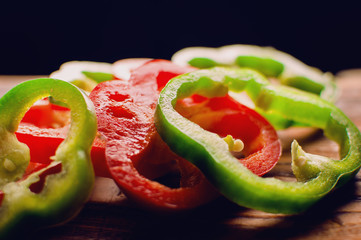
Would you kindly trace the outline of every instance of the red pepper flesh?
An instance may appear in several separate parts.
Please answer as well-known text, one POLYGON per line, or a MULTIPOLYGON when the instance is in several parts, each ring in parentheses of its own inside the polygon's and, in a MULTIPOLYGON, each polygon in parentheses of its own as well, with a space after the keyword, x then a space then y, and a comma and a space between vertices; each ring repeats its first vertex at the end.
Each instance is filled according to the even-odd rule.
POLYGON ((181 114, 199 125, 209 131, 216 133, 221 137, 225 137, 229 135, 236 139, 241 139, 244 143, 245 147, 242 151, 243 157, 239 159, 241 163, 255 174, 261 176, 270 171, 275 166, 281 155, 281 145, 276 131, 267 120, 255 111, 241 104, 228 95, 224 97, 210 98, 210 99, 198 96, 184 99, 178 102, 176 108, 181 114))
MULTIPOLYGON (((57 148, 64 139, 67 133, 69 125, 68 124, 70 113, 69 109, 50 103, 47 99, 38 102, 29 109, 20 123, 16 132, 16 135, 19 141, 28 145, 30 149, 31 164, 41 163, 48 164, 52 161, 48 157, 54 155, 57 148)), ((97 176, 106 177, 111 177, 105 162, 105 152, 104 154, 105 145, 104 140, 98 137, 94 141, 91 151, 91 157, 93 164, 96 177, 97 176)), ((28 168, 31 168, 30 164, 28 168)))

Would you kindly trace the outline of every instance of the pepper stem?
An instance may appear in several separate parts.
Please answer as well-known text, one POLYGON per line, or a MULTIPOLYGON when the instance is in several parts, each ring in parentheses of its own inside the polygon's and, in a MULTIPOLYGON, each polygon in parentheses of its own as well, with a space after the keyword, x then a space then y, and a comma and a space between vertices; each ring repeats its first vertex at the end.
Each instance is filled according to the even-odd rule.
POLYGON ((317 177, 321 171, 325 171, 325 170, 332 161, 330 158, 322 156, 306 153, 301 147, 295 139, 291 144, 292 166, 292 170, 298 181, 304 182, 317 177))

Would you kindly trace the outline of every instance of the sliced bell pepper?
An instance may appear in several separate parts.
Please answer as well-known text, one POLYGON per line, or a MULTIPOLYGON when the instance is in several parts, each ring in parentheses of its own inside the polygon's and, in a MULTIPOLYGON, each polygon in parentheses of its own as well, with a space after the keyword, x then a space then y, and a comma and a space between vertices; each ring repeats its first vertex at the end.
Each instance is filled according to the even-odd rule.
MULTIPOLYGON (((180 159, 168 149, 167 145, 160 141, 155 130, 153 119, 158 93, 156 88, 152 90, 141 85, 133 85, 124 81, 115 80, 99 84, 91 93, 90 96, 97 110, 98 124, 98 131, 106 140, 105 154, 110 173, 117 184, 128 197, 145 208, 153 210, 168 211, 190 209, 203 204, 215 198, 218 194, 198 170, 184 160, 180 159), (180 188, 171 188, 151 179, 156 177, 158 171, 169 171, 169 167, 174 165, 174 161, 179 161, 179 170, 182 176, 180 188)), ((156 78, 158 74, 154 63, 152 68, 147 69, 147 74, 151 74, 156 78)), ((157 79, 146 78, 142 80, 151 82, 157 79)), ((138 70, 132 74, 141 74, 138 70)), ((175 66, 169 62, 169 65, 175 66)))
POLYGON ((334 76, 330 73, 324 73, 318 69, 307 65, 290 55, 286 53, 270 47, 262 47, 254 45, 236 44, 218 48, 202 47, 191 47, 183 49, 173 55, 172 61, 182 66, 187 64, 199 68, 208 68, 222 65, 223 66, 227 65, 240 67, 251 68, 260 72, 266 76, 279 79, 281 84, 290 86, 319 95, 323 98, 332 102, 336 101, 337 95, 337 87, 334 81, 334 76))
POLYGON ((58 70, 51 73, 50 76, 52 78, 61 79, 72 83, 80 88, 86 90, 84 91, 90 92, 99 82, 112 79, 112 69, 113 67, 111 63, 100 62, 86 61, 70 61, 62 64, 58 70))
MULTIPOLYGON (((197 168, 170 152, 168 148, 163 142, 158 140, 158 135, 155 130, 153 118, 159 91, 163 88, 170 78, 193 69, 189 68, 182 68, 165 60, 153 60, 134 70, 129 82, 119 81, 112 81, 101 83, 91 92, 90 97, 94 103, 97 111, 98 123, 98 131, 106 138, 106 158, 109 169, 115 181, 128 197, 139 203, 144 207, 165 211, 190 209, 210 201, 218 194, 199 171, 197 168), (181 174, 181 184, 179 188, 171 188, 154 181, 148 180, 155 167, 167 165, 176 158, 181 174)), ((235 133, 247 139, 255 145, 246 149, 245 153, 250 156, 254 155, 253 162, 248 164, 258 174, 263 174, 271 169, 279 157, 281 148, 276 133, 272 127, 254 111, 245 108, 228 97, 220 99, 208 100, 204 99, 200 102, 190 98, 187 102, 180 103, 179 107, 190 117, 197 117, 202 118, 203 114, 216 116, 209 126, 224 135, 231 130, 219 126, 233 123, 238 119, 238 123, 247 122, 252 122, 253 133, 246 135, 241 131, 242 127, 238 127, 239 132, 235 133), (264 155, 269 154, 270 159, 260 158, 262 150, 264 155)))
POLYGON ((112 64, 112 71, 114 75, 117 79, 124 80, 128 81, 133 71, 137 68, 149 61, 153 59, 149 58, 129 58, 127 59, 122 59, 117 61, 112 64))
POLYGON ((152 59, 148 58, 131 58, 127 59, 122 59, 117 61, 112 64, 103 62, 83 61, 72 61, 66 62, 61 65, 59 69, 50 74, 51 79, 52 78, 62 79, 72 83, 85 91, 90 92, 98 83, 115 79, 125 80, 125 81, 129 80, 132 71, 143 64, 152 59))
MULTIPOLYGON (((263 47, 252 45, 246 45, 238 44, 225 46, 219 48, 199 47, 192 47, 183 49, 174 54, 172 60, 177 64, 182 65, 188 65, 200 68, 208 68, 216 66, 228 66, 246 68, 250 68, 258 71, 273 80, 278 79, 281 84, 289 86, 313 93, 331 102, 335 102, 338 96, 338 91, 332 73, 324 73, 318 69, 309 66, 288 54, 270 47, 263 47)), ((257 108, 255 109, 265 116, 277 129, 282 129, 294 126, 301 126, 305 125, 298 122, 283 118, 275 113, 266 113, 261 109, 257 108)), ((230 94, 237 99, 242 99, 236 92, 230 94)))
POLYGON ((254 71, 242 69, 216 67, 208 70, 199 70, 173 78, 165 87, 160 94, 156 114, 156 127, 161 136, 174 152, 188 160, 199 168, 213 185, 227 198, 242 206, 269 212, 294 214, 304 211, 336 187, 342 185, 358 172, 361 165, 361 135, 358 129, 342 111, 329 102, 316 95, 285 86, 270 84, 266 78, 254 71), (173 108, 178 100, 196 94, 211 97, 227 95, 228 91, 245 91, 259 108, 267 112, 275 112, 281 116, 322 129, 325 135, 339 144, 340 148, 340 160, 305 153, 295 140, 292 144, 292 168, 298 182, 287 182, 272 178, 262 178, 254 174, 241 164, 229 153, 227 144, 217 135, 202 128, 198 125, 183 117, 173 108))
POLYGON ((24 82, 12 89, 0 99, 0 186, 2 198, 0 209, 0 239, 10 235, 22 233, 25 229, 29 231, 40 228, 61 223, 68 220, 77 214, 90 195, 94 179, 94 174, 90 159, 90 149, 96 133, 96 119, 93 105, 87 96, 75 86, 64 81, 53 79, 37 79, 24 82), (38 163, 30 164, 31 160, 28 146, 18 141, 15 135, 18 126, 27 109, 33 105, 35 101, 50 96, 67 104, 71 110, 71 124, 66 138, 59 146, 54 156, 48 156, 52 160, 47 164, 38 163))

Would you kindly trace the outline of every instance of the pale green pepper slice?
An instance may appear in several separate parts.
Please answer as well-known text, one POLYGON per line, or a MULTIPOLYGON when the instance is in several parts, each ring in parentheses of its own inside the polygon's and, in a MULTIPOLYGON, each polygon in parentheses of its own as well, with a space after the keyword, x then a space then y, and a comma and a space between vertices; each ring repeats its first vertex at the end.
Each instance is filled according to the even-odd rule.
POLYGON ((61 223, 68 220, 77 214, 90 195, 94 180, 94 174, 90 158, 90 150, 96 133, 97 123, 93 104, 85 93, 70 83, 60 80, 44 78, 24 82, 16 86, 4 95, 0 100, 0 190, 2 197, 0 205, 0 238, 11 235, 20 233, 26 230, 32 230, 61 223), (26 111, 38 100, 52 95, 58 101, 65 103, 71 110, 71 124, 66 139, 60 144, 50 165, 29 175, 25 179, 21 178, 30 161, 29 149, 25 144, 21 143, 16 139, 15 132, 26 111), (33 192, 30 187, 38 182, 43 172, 48 171, 57 166, 61 166, 60 170, 55 173, 46 176, 44 186, 40 192, 33 192))

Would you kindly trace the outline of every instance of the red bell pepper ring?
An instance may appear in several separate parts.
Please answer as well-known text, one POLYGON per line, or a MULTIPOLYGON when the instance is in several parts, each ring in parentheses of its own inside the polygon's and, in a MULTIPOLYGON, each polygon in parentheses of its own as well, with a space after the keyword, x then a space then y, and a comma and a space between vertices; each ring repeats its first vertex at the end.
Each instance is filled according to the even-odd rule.
POLYGON ((161 146, 153 147, 154 141, 157 137, 157 133, 154 125, 154 113, 155 109, 150 107, 143 102, 144 98, 138 96, 142 91, 142 87, 138 86, 133 86, 126 82, 114 80, 114 81, 105 82, 97 85, 90 95, 96 109, 98 121, 98 132, 106 138, 106 143, 105 154, 110 173, 117 184, 128 197, 147 209, 165 211, 190 209, 205 203, 214 198, 217 194, 215 190, 195 167, 187 165, 180 170, 183 175, 192 175, 196 182, 191 182, 192 178, 183 179, 182 182, 191 187, 171 188, 149 179, 149 173, 153 173, 158 165, 168 164, 172 158, 177 158, 167 147, 164 143, 161 146), (161 153, 164 158, 153 161, 149 158, 149 152, 158 151, 162 149, 161 153))
POLYGON ((106 157, 108 166, 113 178, 128 197, 139 203, 144 207, 154 210, 158 209, 164 211, 190 209, 208 202, 218 194, 198 170, 193 165, 173 154, 165 143, 161 141, 155 130, 154 121, 154 114, 159 92, 170 78, 194 69, 175 66, 170 61, 160 60, 154 60, 133 71, 132 75, 128 83, 121 81, 114 81, 101 83, 93 90, 90 96, 97 110, 98 124, 98 130, 106 139, 106 157), (164 168, 168 171, 174 160, 177 160, 181 174, 181 187, 176 189, 168 187, 150 179, 156 173, 164 168))

